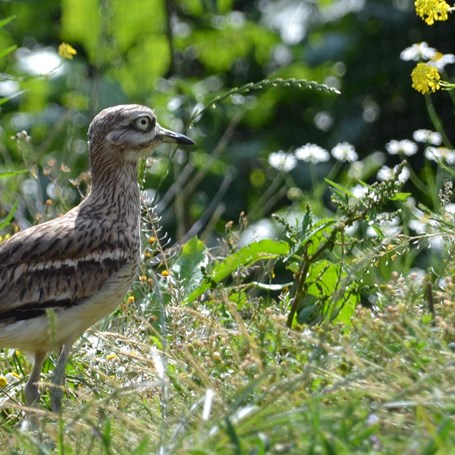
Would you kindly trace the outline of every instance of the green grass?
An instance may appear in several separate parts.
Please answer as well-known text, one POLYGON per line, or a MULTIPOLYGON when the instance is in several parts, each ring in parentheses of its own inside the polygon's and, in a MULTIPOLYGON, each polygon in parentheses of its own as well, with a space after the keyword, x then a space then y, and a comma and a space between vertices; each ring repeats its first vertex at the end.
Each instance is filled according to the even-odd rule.
POLYGON ((230 222, 215 249, 195 238, 169 251, 160 243, 158 220, 146 213, 147 239, 140 274, 129 295, 115 313, 85 333, 76 345, 66 371, 65 398, 61 416, 51 414, 47 390, 55 358, 48 360, 43 369, 41 405, 36 410, 23 409, 23 387, 32 366, 24 353, 6 349, 0 355, 0 365, 1 453, 78 454, 340 454, 363 453, 437 454, 455 451, 453 376, 455 372, 455 267, 453 241, 454 218, 449 209, 451 190, 439 194, 442 206, 438 213, 428 212, 433 231, 411 237, 406 223, 411 218, 396 173, 392 179, 365 187, 367 196, 359 198, 339 184, 332 184, 332 201, 339 210, 321 219, 302 201, 272 218, 280 227, 275 240, 268 239, 241 246, 242 229, 248 229, 248 220, 242 216, 238 226, 230 222), (380 220, 400 215, 402 233, 387 233, 380 220), (349 234, 346 228, 358 222, 358 232, 349 234), (430 247, 435 236, 440 239, 439 247, 430 247), (372 226, 376 236, 366 234, 372 226))
MULTIPOLYGON (((33 432, 21 429, 26 416, 20 405, 23 383, 11 383, 4 388, 0 435, 3 453, 134 453, 251 454, 274 453, 391 453, 414 454, 450 453, 455 448, 453 379, 455 371, 455 358, 450 342, 454 334, 455 284, 448 280, 445 290, 436 292, 435 319, 429 314, 422 287, 416 294, 415 277, 402 278, 396 275, 381 290, 381 305, 374 310, 358 307, 350 325, 325 323, 317 326, 298 326, 292 330, 286 327, 286 313, 280 302, 269 297, 252 296, 240 313, 224 289, 213 291, 211 300, 184 305, 172 302, 157 311, 164 313, 157 319, 146 302, 141 308, 125 303, 117 314, 86 334, 79 342, 67 370, 67 392, 62 417, 49 414, 46 392, 42 400, 37 427, 33 432), (213 391, 213 401, 206 402, 213 391)), ((31 366, 21 354, 9 356, 5 353, 0 356, 1 372, 27 373, 31 366)), ((44 383, 49 377, 50 363, 42 376, 44 383)))

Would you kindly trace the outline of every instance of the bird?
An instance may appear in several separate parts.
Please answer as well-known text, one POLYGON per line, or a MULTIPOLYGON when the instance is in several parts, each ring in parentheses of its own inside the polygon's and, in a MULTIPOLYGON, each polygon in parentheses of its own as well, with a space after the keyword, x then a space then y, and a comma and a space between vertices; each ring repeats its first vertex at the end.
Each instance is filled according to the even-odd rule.
POLYGON ((57 350, 59 354, 49 387, 51 410, 56 413, 61 412, 65 368, 73 345, 82 333, 96 322, 111 313, 122 301, 137 273, 141 253, 140 220, 141 205, 137 174, 139 160, 149 155, 161 144, 194 145, 194 141, 185 135, 160 127, 152 108, 135 104, 128 104, 106 108, 95 116, 88 129, 88 143, 91 179, 91 188, 80 204, 62 216, 20 231, 0 244, 0 348, 14 348, 33 354, 33 368, 24 389, 25 402, 29 407, 36 406, 40 399, 39 382, 43 363, 52 351, 57 350))

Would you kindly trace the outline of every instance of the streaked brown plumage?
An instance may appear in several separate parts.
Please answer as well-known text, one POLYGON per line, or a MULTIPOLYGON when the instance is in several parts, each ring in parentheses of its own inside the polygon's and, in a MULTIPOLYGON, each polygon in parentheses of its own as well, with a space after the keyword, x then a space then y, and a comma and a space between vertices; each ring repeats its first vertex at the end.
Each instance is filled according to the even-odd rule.
POLYGON ((55 348, 60 349, 60 355, 52 379, 53 386, 50 391, 52 410, 60 410, 64 372, 69 353, 74 342, 88 327, 114 310, 129 288, 138 268, 140 256, 140 196, 137 180, 137 162, 164 142, 186 145, 195 144, 189 137, 166 130, 158 125, 153 110, 137 105, 122 105, 103 110, 93 120, 89 129, 89 146, 92 181, 92 188, 86 199, 79 205, 61 217, 15 234, 12 238, 0 244, 0 347, 11 347, 33 352, 35 357, 33 370, 25 388, 26 404, 33 405, 39 397, 37 384, 43 363, 49 352, 55 348), (55 327, 49 322, 55 319, 55 327))

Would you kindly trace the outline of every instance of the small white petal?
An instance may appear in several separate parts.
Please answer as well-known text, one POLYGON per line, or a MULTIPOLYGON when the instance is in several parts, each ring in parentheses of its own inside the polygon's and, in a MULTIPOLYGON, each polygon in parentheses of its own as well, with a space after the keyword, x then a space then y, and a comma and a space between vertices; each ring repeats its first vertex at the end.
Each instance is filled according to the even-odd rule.
POLYGON ((342 142, 334 146, 331 152, 332 156, 339 161, 343 161, 354 162, 358 160, 358 156, 355 150, 354 146, 346 142, 342 142))
POLYGON ((442 138, 440 133, 425 129, 419 129, 413 132, 413 138, 416 142, 427 143, 433 145, 440 145, 442 142, 442 138))
POLYGON ((440 72, 444 69, 446 65, 455 63, 455 55, 453 54, 441 54, 437 53, 428 63, 436 67, 440 72))
POLYGON ((297 159, 307 162, 310 162, 316 164, 322 162, 326 162, 330 159, 330 155, 328 151, 319 146, 315 144, 307 144, 302 146, 295 150, 295 155, 297 159))
POLYGON ((366 196, 368 192, 368 188, 360 184, 358 184, 352 188, 350 190, 354 197, 358 199, 362 199, 366 196))
POLYGON ((392 177, 393 173, 392 169, 389 167, 385 165, 381 167, 377 174, 377 179, 381 181, 389 180, 392 177))
POLYGON ((405 61, 411 61, 428 60, 434 57, 438 53, 434 48, 430 48, 426 42, 422 42, 414 44, 410 47, 404 49, 400 54, 400 58, 405 61))
POLYGON ((402 140, 392 140, 387 143, 385 147, 388 153, 392 155, 396 155, 397 154, 402 153, 407 156, 411 156, 418 152, 418 146, 414 142, 407 139, 402 140))
POLYGON ((289 153, 285 153, 284 151, 280 150, 281 151, 271 153, 268 158, 268 163, 274 168, 281 171, 289 172, 295 168, 297 164, 297 160, 295 156, 289 153))

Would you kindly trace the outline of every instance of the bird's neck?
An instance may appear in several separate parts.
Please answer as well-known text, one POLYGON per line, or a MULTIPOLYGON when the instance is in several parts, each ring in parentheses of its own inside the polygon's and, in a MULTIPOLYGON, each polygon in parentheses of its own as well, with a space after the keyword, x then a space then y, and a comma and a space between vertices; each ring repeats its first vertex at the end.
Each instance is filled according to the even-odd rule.
POLYGON ((120 220, 138 220, 140 213, 140 193, 137 178, 137 162, 133 161, 125 161, 121 163, 115 163, 109 162, 102 165, 92 168, 92 189, 87 199, 90 199, 91 204, 98 206, 102 210, 109 214, 110 217, 116 217, 120 220))

